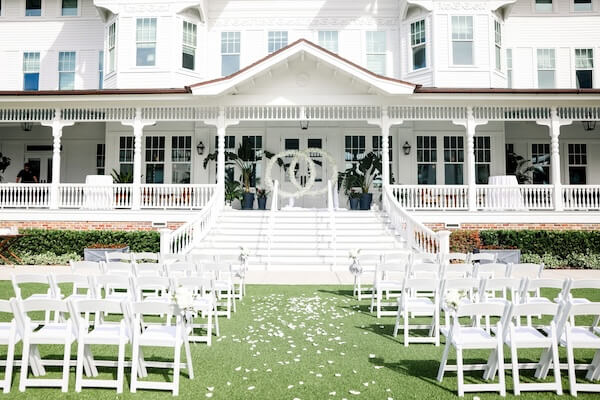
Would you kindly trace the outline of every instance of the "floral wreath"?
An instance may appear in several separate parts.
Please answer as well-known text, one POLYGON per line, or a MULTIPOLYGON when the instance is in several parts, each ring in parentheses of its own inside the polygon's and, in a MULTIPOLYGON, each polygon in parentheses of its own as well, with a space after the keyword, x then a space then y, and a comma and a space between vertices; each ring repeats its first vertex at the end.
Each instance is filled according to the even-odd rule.
POLYGON ((278 194, 286 198, 299 198, 305 195, 312 196, 317 196, 325 193, 329 190, 327 186, 318 190, 311 191, 312 186, 315 184, 316 178, 315 170, 316 166, 310 155, 316 153, 320 154, 331 167, 331 174, 329 178, 333 185, 337 185, 338 175, 338 170, 336 162, 331 155, 322 149, 318 148, 309 148, 303 151, 295 150, 287 150, 279 153, 271 158, 267 164, 265 178, 267 187, 272 191, 274 187, 272 176, 272 169, 278 159, 282 159, 286 157, 292 157, 288 169, 288 174, 292 184, 298 191, 294 193, 287 192, 279 189, 278 194), (309 179, 305 187, 302 187, 295 177, 295 168, 301 159, 305 160, 308 166, 309 172, 309 179))

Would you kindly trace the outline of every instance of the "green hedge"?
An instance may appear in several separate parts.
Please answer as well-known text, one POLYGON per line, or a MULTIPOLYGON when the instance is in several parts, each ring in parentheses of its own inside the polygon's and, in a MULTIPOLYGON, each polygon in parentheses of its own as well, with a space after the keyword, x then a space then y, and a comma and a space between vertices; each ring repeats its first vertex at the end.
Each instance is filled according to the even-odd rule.
POLYGON ((536 254, 542 256, 546 254, 563 257, 568 254, 596 254, 600 253, 600 231, 563 231, 541 230, 483 230, 478 233, 483 246, 494 246, 520 249, 522 254, 536 254))
POLYGON ((90 245, 98 243, 107 244, 127 244, 132 252, 159 252, 160 246, 160 233, 153 231, 107 231, 103 230, 89 231, 59 230, 29 229, 21 229, 20 233, 26 235, 18 241, 13 248, 17 253, 25 254, 27 253, 32 254, 53 253, 58 256, 69 253, 75 253, 83 256, 83 249, 90 245))

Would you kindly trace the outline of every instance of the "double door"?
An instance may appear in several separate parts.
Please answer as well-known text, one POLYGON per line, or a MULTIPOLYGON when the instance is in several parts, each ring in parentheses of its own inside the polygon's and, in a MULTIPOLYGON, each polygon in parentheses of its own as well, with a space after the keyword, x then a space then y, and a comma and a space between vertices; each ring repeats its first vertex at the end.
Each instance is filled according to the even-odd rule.
POLYGON ((36 152, 34 153, 25 153, 25 162, 30 164, 30 168, 33 173, 37 178, 39 183, 52 183, 52 167, 53 169, 52 152, 48 153, 42 152, 38 153, 36 152))
MULTIPOLYGON (((320 152, 308 152, 308 156, 312 163, 307 162, 304 158, 300 157, 292 172, 299 187, 304 188, 310 185, 314 173, 314 182, 308 191, 314 192, 327 188, 327 163, 325 158, 320 152)), ((309 149, 320 149, 326 151, 326 139, 323 135, 313 134, 297 134, 295 135, 286 135, 281 137, 281 147, 282 151, 287 151, 291 150, 300 151, 305 151, 309 149)), ((305 195, 294 200, 294 207, 311 208, 327 208, 327 191, 318 195, 305 195)), ((280 183, 282 190, 292 193, 296 193, 299 189, 293 184, 290 177, 289 168, 293 158, 291 155, 283 159, 286 166, 286 171, 280 179, 280 183)), ((282 200, 282 205, 285 205, 286 200, 282 200)))

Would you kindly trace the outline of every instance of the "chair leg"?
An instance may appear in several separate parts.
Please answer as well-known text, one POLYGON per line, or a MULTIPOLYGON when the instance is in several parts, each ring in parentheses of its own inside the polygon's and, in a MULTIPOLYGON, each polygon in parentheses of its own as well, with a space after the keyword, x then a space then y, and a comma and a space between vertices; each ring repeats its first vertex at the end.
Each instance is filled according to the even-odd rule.
POLYGON ((76 372, 75 391, 79 393, 82 389, 83 370, 84 358, 85 357, 84 352, 85 345, 83 339, 78 341, 77 351, 76 372))
POLYGON ((132 350, 132 357, 131 376, 130 391, 133 393, 136 393, 138 374, 138 365, 140 361, 139 346, 137 338, 134 337, 133 345, 132 350))
POLYGON ((393 332, 393 336, 396 337, 399 329, 400 324, 401 312, 400 310, 399 310, 397 315, 393 332))
POLYGON ((514 388, 513 390, 515 395, 520 395, 520 388, 519 367, 518 354, 516 345, 513 343, 511 343, 511 360, 512 366, 513 382, 514 388))
POLYGON ((207 314, 207 334, 207 346, 211 346, 212 342, 212 333, 213 327, 212 312, 209 307, 207 314))
POLYGON ((552 346, 553 367, 554 371, 554 375, 556 386, 556 392, 558 396, 563 394, 562 388, 562 384, 560 374, 560 362, 557 342, 555 337, 552 346))
POLYGON ((498 357, 498 370, 500 390, 499 391, 501 396, 504 397, 506 396, 505 370, 504 356, 503 349, 503 343, 501 335, 498 335, 498 340, 497 351, 498 357))
POLYGON ((118 394, 123 392, 124 379, 125 359, 125 341, 122 341, 119 345, 118 353, 117 370, 117 386, 116 390, 118 394))
POLYGON ((175 350, 174 359, 173 380, 172 385, 173 383, 173 396, 177 396, 179 391, 179 376, 180 372, 181 352, 181 342, 179 341, 175 344, 174 352, 175 350))
POLYGON ((24 392, 26 390, 28 375, 28 365, 30 354, 30 345, 28 340, 23 340, 22 362, 20 375, 19 390, 20 392, 24 392))
POLYGON ((404 346, 407 347, 409 346, 409 314, 407 309, 403 310, 403 316, 404 330, 403 334, 404 338, 404 346))
POLYGON ((11 331, 8 346, 7 353, 7 357, 5 371, 4 385, 3 389, 3 393, 9 393, 11 388, 12 378, 13 365, 14 361, 15 335, 11 327, 11 331))
POLYGON ((382 292, 378 290, 376 294, 377 298, 376 301, 376 314, 378 319, 381 318, 381 308, 382 292))
POLYGON ((450 339, 448 338, 446 343, 438 371, 438 373, 437 378, 438 382, 442 382, 448 357, 451 344, 450 343, 450 339))
POLYGON ((189 379, 194 379, 194 375, 192 358, 189 341, 188 341, 186 337, 183 344, 186 355, 186 360, 188 371, 188 375, 189 379))
POLYGON ((572 346, 568 340, 567 343, 567 356, 568 368, 569 382, 570 394, 575 397, 577 396, 576 377, 575 373, 574 360, 574 354, 572 346))
POLYGON ((463 365, 463 357, 462 350, 459 346, 456 349, 456 358, 457 372, 458 394, 460 397, 464 397, 464 389, 463 384, 464 386, 463 365))
POLYGON ((68 392, 68 385, 70 370, 70 365, 71 343, 71 336, 69 331, 65 340, 64 347, 63 365, 62 378, 62 382, 61 391, 65 393, 68 392))

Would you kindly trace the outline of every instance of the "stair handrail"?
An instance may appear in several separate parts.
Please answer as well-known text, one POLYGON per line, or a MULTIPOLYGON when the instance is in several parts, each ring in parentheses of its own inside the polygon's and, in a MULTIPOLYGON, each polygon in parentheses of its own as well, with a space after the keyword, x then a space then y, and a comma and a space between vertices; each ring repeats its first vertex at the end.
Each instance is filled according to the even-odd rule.
POLYGON ((201 242, 206 236, 218 217, 224 206, 224 191, 222 185, 214 185, 213 195, 206 205, 199 213, 194 215, 194 219, 185 223, 177 229, 173 231, 166 229, 161 230, 160 245, 160 250, 161 254, 173 254, 186 253, 201 242))
POLYGON ((446 231, 441 231, 435 232, 413 217, 401 206, 399 201, 394 196, 390 187, 386 186, 383 189, 383 197, 382 202, 384 211, 386 211, 390 219, 391 227, 405 239, 409 247, 421 252, 432 253, 440 253, 445 254, 449 253, 449 238, 450 232, 446 231))
POLYGON ((337 237, 336 230, 335 211, 336 207, 334 201, 334 195, 333 182, 330 180, 328 180, 327 185, 327 206, 329 218, 330 238, 330 244, 332 248, 334 256, 333 259, 334 260, 333 267, 335 268, 337 265, 337 237))
POLYGON ((268 230, 267 234, 268 246, 268 253, 267 251, 268 259, 268 267, 271 263, 272 249, 272 242, 276 215, 279 210, 278 202, 279 182, 278 180, 273 180, 273 191, 270 211, 268 217, 268 230))

